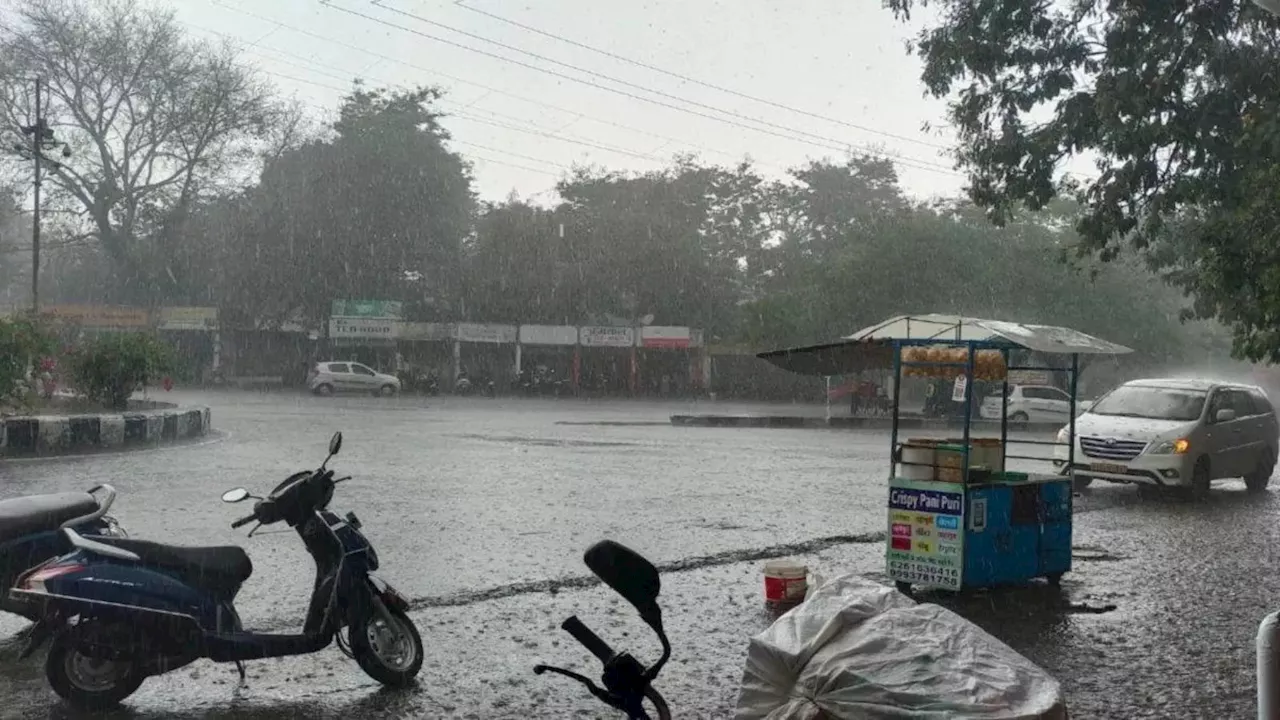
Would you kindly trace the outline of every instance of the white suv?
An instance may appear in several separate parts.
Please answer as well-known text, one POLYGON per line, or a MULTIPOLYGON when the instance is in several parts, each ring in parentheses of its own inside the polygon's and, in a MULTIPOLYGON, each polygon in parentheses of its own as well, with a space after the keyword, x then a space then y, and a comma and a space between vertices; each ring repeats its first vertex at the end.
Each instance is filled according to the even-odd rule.
MULTIPOLYGON (((1260 492, 1266 489, 1276 464, 1280 430, 1273 405, 1260 387, 1200 380, 1146 379, 1127 382, 1107 393, 1076 419, 1074 474, 1078 486, 1088 485, 1092 480, 1188 488, 1198 498, 1207 494, 1212 480, 1243 477, 1250 492, 1260 492)), ((1056 465, 1065 465, 1067 448, 1062 445, 1055 447, 1056 465)), ((1070 428, 1060 430, 1057 441, 1066 445, 1070 428)))
MULTIPOLYGON (((1010 385, 1008 389, 1007 406, 1007 415, 1009 422, 1016 424, 1031 422, 1066 422, 1070 416, 1070 396, 1065 392, 1055 387, 1046 385, 1010 385)), ((1001 416, 1001 397, 998 393, 984 398, 979 410, 980 417, 989 420, 999 420, 1001 416)), ((1084 406, 1077 404, 1077 412, 1084 406)))
POLYGON ((307 375, 307 387, 314 393, 321 395, 331 395, 337 392, 354 392, 378 394, 389 396, 399 393, 401 389, 401 381, 397 377, 375 371, 360 363, 354 362, 321 362, 314 365, 307 375))

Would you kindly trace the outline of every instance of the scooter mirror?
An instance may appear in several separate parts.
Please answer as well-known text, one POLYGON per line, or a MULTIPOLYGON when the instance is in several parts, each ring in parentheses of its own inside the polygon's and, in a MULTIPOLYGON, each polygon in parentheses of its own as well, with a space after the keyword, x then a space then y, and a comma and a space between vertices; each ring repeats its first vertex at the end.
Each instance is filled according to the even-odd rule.
POLYGON ((660 633, 660 613, 657 603, 660 587, 660 578, 656 567, 639 554, 620 544, 606 539, 594 545, 584 553, 584 562, 601 580, 635 606, 644 620, 660 633))
POLYGON ((341 449, 343 437, 341 431, 335 432, 330 441, 329 446, 329 452, 330 456, 337 455, 341 449))
POLYGON ((249 492, 243 488, 235 488, 224 493, 221 498, 224 503, 237 503, 249 498, 249 492))

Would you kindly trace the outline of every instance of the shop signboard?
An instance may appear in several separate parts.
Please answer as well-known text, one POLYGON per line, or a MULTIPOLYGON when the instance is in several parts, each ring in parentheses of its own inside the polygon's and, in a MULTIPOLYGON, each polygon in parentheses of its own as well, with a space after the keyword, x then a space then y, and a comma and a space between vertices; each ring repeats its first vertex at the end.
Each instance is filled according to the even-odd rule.
POLYGON ((579 329, 579 341, 582 346, 589 347, 631 347, 635 345, 636 338, 634 328, 617 326, 584 326, 579 329))
POLYGON ((895 478, 889 488, 889 534, 885 558, 890 578, 914 584, 959 590, 963 579, 964 559, 964 495, 963 486, 895 478))
POLYGON ((334 300, 332 304, 331 317, 387 318, 398 319, 403 318, 402 303, 398 301, 370 300, 334 300))
POLYGON ((455 327, 455 339, 461 342, 501 344, 508 344, 515 343, 517 339, 517 327, 513 325, 466 323, 458 323, 455 327))
POLYGON ((418 341, 445 341, 453 338, 453 329, 451 325, 446 323, 412 322, 403 322, 400 327, 399 338, 403 340, 418 341))
POLYGON ((649 326, 641 328, 640 346, 646 348, 675 349, 682 349, 689 348, 691 344, 691 335, 689 327, 659 326, 649 326))
POLYGON ((401 323, 397 320, 382 318, 343 317, 330 318, 329 329, 329 337, 335 339, 348 339, 352 338, 394 340, 399 334, 399 327, 401 323))
POLYGON ((555 346, 576 345, 578 341, 578 328, 571 326, 523 325, 519 327, 519 342, 526 345, 544 345, 555 346))
POLYGON ((147 310, 138 308, 84 305, 52 305, 41 308, 41 314, 88 328, 138 328, 150 326, 150 317, 147 310))
POLYGON ((1047 385, 1052 384, 1052 377, 1050 371, 1034 370, 1010 370, 1007 374, 1007 382, 1011 385, 1019 384, 1024 385, 1047 385))
POLYGON ((218 325, 218 309, 214 307, 164 307, 160 308, 158 329, 169 331, 207 331, 216 329, 218 325))

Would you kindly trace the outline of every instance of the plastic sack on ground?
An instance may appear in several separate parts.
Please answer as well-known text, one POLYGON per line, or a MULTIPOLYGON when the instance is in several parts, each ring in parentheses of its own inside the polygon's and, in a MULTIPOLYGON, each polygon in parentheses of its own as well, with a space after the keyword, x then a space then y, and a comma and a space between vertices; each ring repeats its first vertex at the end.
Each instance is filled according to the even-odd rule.
POLYGON ((805 601, 751 640, 735 716, 740 720, 848 720, 874 718, 1021 720, 1065 720, 1067 715, 1059 683, 1046 672, 966 619, 938 605, 919 604, 892 588, 852 575, 835 578, 813 590, 805 601))

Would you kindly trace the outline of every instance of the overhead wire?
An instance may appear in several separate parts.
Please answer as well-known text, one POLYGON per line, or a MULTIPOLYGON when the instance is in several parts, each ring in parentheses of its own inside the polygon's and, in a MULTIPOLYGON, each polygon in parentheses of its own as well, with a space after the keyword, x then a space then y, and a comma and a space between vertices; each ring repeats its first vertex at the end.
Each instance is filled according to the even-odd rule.
MULTIPOLYGON (((458 83, 475 87, 518 100, 568 114, 578 118, 678 144, 698 151, 741 160, 746 154, 726 151, 629 125, 602 118, 490 85, 454 75, 399 58, 383 54, 318 33, 217 0, 209 0, 213 5, 275 26, 301 35, 366 54, 372 57, 445 78, 458 83)), ((781 170, 785 168, 766 162, 759 164, 781 170)))
POLYGON ((747 93, 638 60, 555 33, 538 28, 467 4, 466 0, 455 0, 455 5, 460 8, 495 20, 505 24, 622 62, 737 97, 797 114, 844 126, 864 132, 932 148, 949 149, 946 145, 894 133, 824 115, 747 93))
POLYGON ((759 127, 605 85, 478 48, 335 4, 329 0, 320 0, 323 6, 381 25, 471 52, 603 90, 633 99, 695 116, 765 134, 826 149, 847 152, 857 150, 898 160, 906 167, 959 177, 963 175, 936 163, 887 151, 832 139, 745 116, 733 111, 724 110, 598 73, 467 32, 455 29, 411 13, 377 3, 377 7, 441 27, 534 57, 627 86, 697 106, 706 107, 715 112, 742 117, 750 121, 817 138, 820 142, 786 134, 766 127, 759 127))

